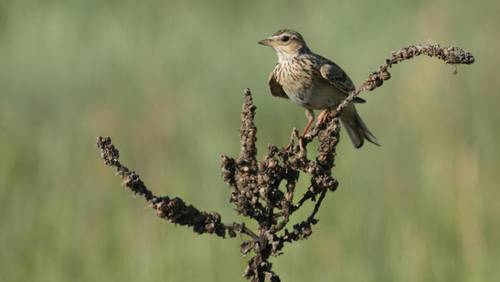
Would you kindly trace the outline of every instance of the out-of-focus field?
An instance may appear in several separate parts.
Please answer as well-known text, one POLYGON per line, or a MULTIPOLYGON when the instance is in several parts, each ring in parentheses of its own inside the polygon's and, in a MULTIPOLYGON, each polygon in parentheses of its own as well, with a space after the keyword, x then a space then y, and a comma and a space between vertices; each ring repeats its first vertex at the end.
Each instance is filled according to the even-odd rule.
POLYGON ((500 275, 500 151, 499 2, 495 1, 271 1, 68 1, 64 0, 42 1, 1 0, 0 13, 0 281, 241 281, 246 260, 238 252, 239 239, 223 240, 209 236, 198 236, 186 228, 174 226, 157 218, 143 202, 122 189, 113 172, 102 164, 95 146, 95 136, 110 135, 121 150, 123 162, 137 170, 156 193, 182 197, 202 209, 220 211, 226 221, 239 220, 228 203, 228 189, 220 177, 219 154, 236 155, 239 147, 238 130, 243 88, 250 87, 255 95, 260 152, 270 143, 285 145, 293 127, 303 128, 306 121, 303 110, 291 102, 271 97, 265 81, 276 60, 273 50, 255 44, 283 26, 300 30, 313 50, 339 63, 358 84, 393 51, 409 43, 430 42, 455 45, 471 50, 476 57, 475 65, 458 67, 458 75, 453 75, 454 68, 429 58, 419 58, 395 67, 392 80, 376 91, 362 95, 369 102, 358 109, 383 146, 368 145, 356 151, 343 133, 334 173, 341 183, 338 191, 329 195, 319 215, 320 221, 310 239, 285 248, 285 255, 273 261, 283 281, 496 281, 500 275))

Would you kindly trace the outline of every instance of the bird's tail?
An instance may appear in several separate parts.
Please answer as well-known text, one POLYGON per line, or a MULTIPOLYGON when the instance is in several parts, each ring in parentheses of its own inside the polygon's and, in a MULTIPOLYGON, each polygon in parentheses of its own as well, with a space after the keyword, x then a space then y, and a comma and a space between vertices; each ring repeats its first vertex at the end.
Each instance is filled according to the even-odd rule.
POLYGON ((365 139, 374 144, 380 146, 380 145, 377 139, 369 130, 357 112, 353 104, 344 109, 341 115, 341 120, 355 148, 359 148, 363 146, 365 139))

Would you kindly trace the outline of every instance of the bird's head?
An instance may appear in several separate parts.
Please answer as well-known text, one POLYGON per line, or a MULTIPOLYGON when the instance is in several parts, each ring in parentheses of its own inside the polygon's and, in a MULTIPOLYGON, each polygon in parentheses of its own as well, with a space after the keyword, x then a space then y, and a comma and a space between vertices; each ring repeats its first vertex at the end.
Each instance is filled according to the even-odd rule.
POLYGON ((286 29, 282 29, 277 31, 271 36, 258 42, 259 44, 272 47, 277 53, 279 60, 291 58, 305 52, 310 52, 301 34, 295 31, 286 29))

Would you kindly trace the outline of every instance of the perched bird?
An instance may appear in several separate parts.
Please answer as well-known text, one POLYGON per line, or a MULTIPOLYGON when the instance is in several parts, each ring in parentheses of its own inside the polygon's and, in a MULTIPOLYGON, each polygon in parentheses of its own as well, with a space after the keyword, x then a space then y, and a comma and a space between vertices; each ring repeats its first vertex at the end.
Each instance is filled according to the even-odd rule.
MULTIPOLYGON (((314 110, 325 110, 337 106, 348 96, 349 92, 355 90, 354 84, 344 71, 335 63, 323 57, 312 52, 308 47, 301 34, 295 31, 284 29, 278 31, 271 36, 258 42, 259 44, 272 47, 277 52, 278 62, 270 75, 268 81, 271 93, 274 96, 290 99, 305 108, 308 122, 303 134, 307 133, 314 120, 314 110)), ((368 129, 357 112, 353 103, 343 110, 340 116, 341 121, 346 130, 355 148, 359 148, 363 145, 365 139, 379 146, 376 138, 368 129)), ((365 102, 362 98, 355 97, 354 102, 359 103, 365 102)), ((318 118, 318 124, 327 112, 323 111, 318 118)))

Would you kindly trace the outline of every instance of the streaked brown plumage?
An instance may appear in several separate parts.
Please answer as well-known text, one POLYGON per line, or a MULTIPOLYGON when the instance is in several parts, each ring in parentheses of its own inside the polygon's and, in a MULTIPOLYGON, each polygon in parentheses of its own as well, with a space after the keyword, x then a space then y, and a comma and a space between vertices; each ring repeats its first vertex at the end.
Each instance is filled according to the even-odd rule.
MULTIPOLYGON (((305 135, 314 121, 314 110, 323 110, 337 106, 355 87, 352 81, 338 65, 327 59, 310 51, 303 38, 298 32, 286 29, 278 31, 271 36, 258 42, 260 44, 273 47, 278 57, 278 62, 270 75, 268 80, 271 94, 278 97, 288 98, 305 108, 309 121, 304 131, 305 135)), ((368 129, 358 114, 354 104, 350 104, 341 114, 341 120, 354 146, 359 149, 364 143, 365 139, 379 146, 376 138, 368 129)), ((364 99, 356 98, 354 103, 364 103, 364 99)), ((324 110, 317 119, 323 118, 324 110)))

